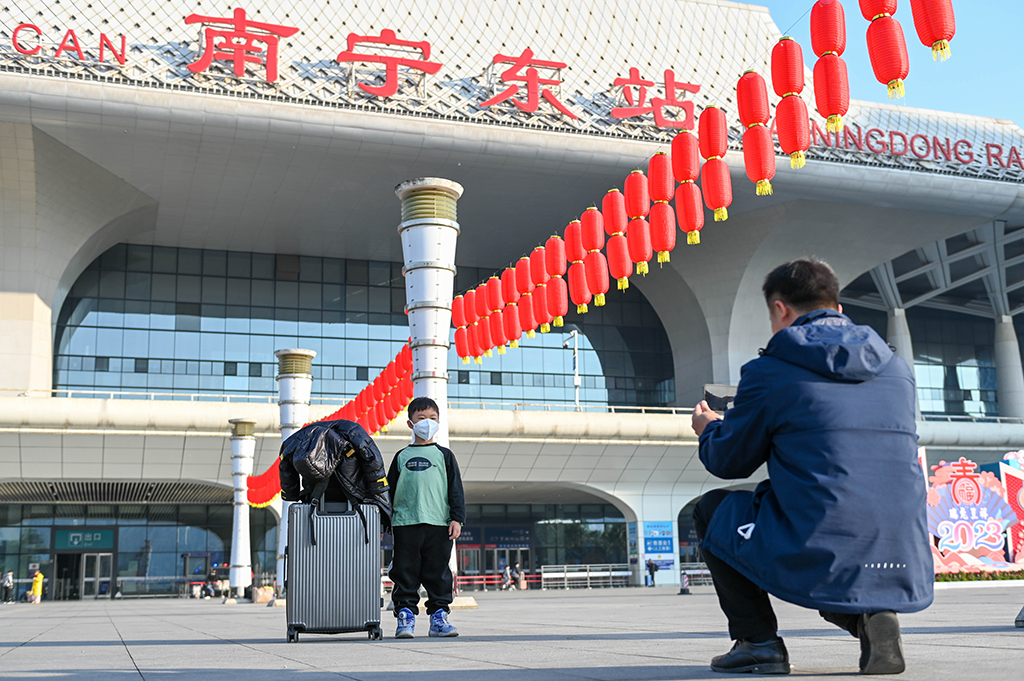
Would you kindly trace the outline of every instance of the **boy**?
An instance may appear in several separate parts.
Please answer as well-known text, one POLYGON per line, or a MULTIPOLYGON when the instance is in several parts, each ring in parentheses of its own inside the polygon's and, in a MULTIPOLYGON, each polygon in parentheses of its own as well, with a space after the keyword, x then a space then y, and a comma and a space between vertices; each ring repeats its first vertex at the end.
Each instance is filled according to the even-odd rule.
POLYGON ((408 426, 413 430, 415 443, 396 453, 387 476, 394 510, 393 524, 394 548, 392 565, 389 575, 393 582, 392 600, 398 624, 395 638, 413 638, 419 599, 418 587, 422 584, 428 595, 426 606, 430 621, 429 636, 450 637, 458 636, 458 630, 446 620, 453 597, 453 577, 449 564, 453 542, 460 534, 465 518, 465 504, 462 480, 454 454, 448 449, 433 443, 439 424, 439 410, 432 398, 420 397, 410 402, 408 426))

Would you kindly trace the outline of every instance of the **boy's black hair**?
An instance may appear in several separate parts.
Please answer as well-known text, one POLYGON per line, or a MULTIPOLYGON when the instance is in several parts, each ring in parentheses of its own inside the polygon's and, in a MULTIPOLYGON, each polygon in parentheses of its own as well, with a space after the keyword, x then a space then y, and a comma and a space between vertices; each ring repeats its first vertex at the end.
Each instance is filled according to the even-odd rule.
POLYGON ((837 276, 831 266, 824 262, 813 258, 801 258, 780 265, 767 275, 764 281, 763 290, 766 302, 771 305, 773 299, 778 298, 797 311, 805 313, 824 308, 838 309, 840 289, 837 276))
POLYGON ((411 419, 416 413, 430 409, 432 409, 439 414, 440 412, 436 402, 432 399, 428 397, 419 397, 412 400, 409 405, 407 410, 408 416, 411 419))

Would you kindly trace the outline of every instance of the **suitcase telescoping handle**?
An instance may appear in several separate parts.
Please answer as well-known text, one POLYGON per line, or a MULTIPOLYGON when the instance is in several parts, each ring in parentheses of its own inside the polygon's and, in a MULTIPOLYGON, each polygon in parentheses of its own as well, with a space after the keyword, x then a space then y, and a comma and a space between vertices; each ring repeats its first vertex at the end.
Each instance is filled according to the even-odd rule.
MULTIPOLYGON (((314 513, 320 516, 332 516, 353 515, 357 515, 357 510, 350 500, 346 500, 341 502, 330 502, 325 500, 322 494, 317 498, 314 498, 310 504, 309 516, 311 545, 317 546, 315 531, 314 513)), ((364 535, 365 533, 365 518, 364 520, 364 535)))

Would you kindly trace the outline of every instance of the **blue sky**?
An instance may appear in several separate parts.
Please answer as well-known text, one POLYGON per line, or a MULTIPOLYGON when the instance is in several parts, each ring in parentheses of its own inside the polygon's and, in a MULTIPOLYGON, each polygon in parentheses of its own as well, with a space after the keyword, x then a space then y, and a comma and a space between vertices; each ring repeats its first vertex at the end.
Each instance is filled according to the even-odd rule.
MULTIPOLYGON (((958 32, 951 42, 951 58, 945 62, 932 62, 930 50, 921 44, 914 28, 909 0, 900 0, 896 16, 903 26, 910 59, 910 72, 906 82, 905 100, 887 100, 885 86, 875 80, 867 52, 865 37, 868 22, 861 16, 857 0, 843 0, 847 26, 847 48, 844 57, 848 64, 851 98, 870 101, 902 103, 908 106, 1012 120, 1024 128, 1024 69, 1021 58, 1021 32, 1024 28, 1024 3, 1020 0, 953 0, 958 32)), ((748 0, 754 4, 768 7, 774 21, 781 31, 800 42, 806 65, 813 68, 815 57, 810 47, 809 12, 814 0, 748 0)))

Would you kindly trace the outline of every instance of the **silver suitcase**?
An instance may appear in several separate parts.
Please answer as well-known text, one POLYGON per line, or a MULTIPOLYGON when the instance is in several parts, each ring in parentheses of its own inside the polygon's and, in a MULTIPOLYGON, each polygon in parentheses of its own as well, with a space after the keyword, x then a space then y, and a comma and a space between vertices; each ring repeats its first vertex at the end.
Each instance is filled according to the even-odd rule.
POLYGON ((381 585, 380 521, 378 508, 365 504, 359 506, 366 520, 365 533, 363 519, 349 503, 316 503, 310 504, 291 504, 289 512, 288 542, 285 563, 286 610, 289 642, 297 641, 300 633, 330 634, 366 631, 371 640, 379 640, 383 637, 380 625, 382 608, 381 585))

